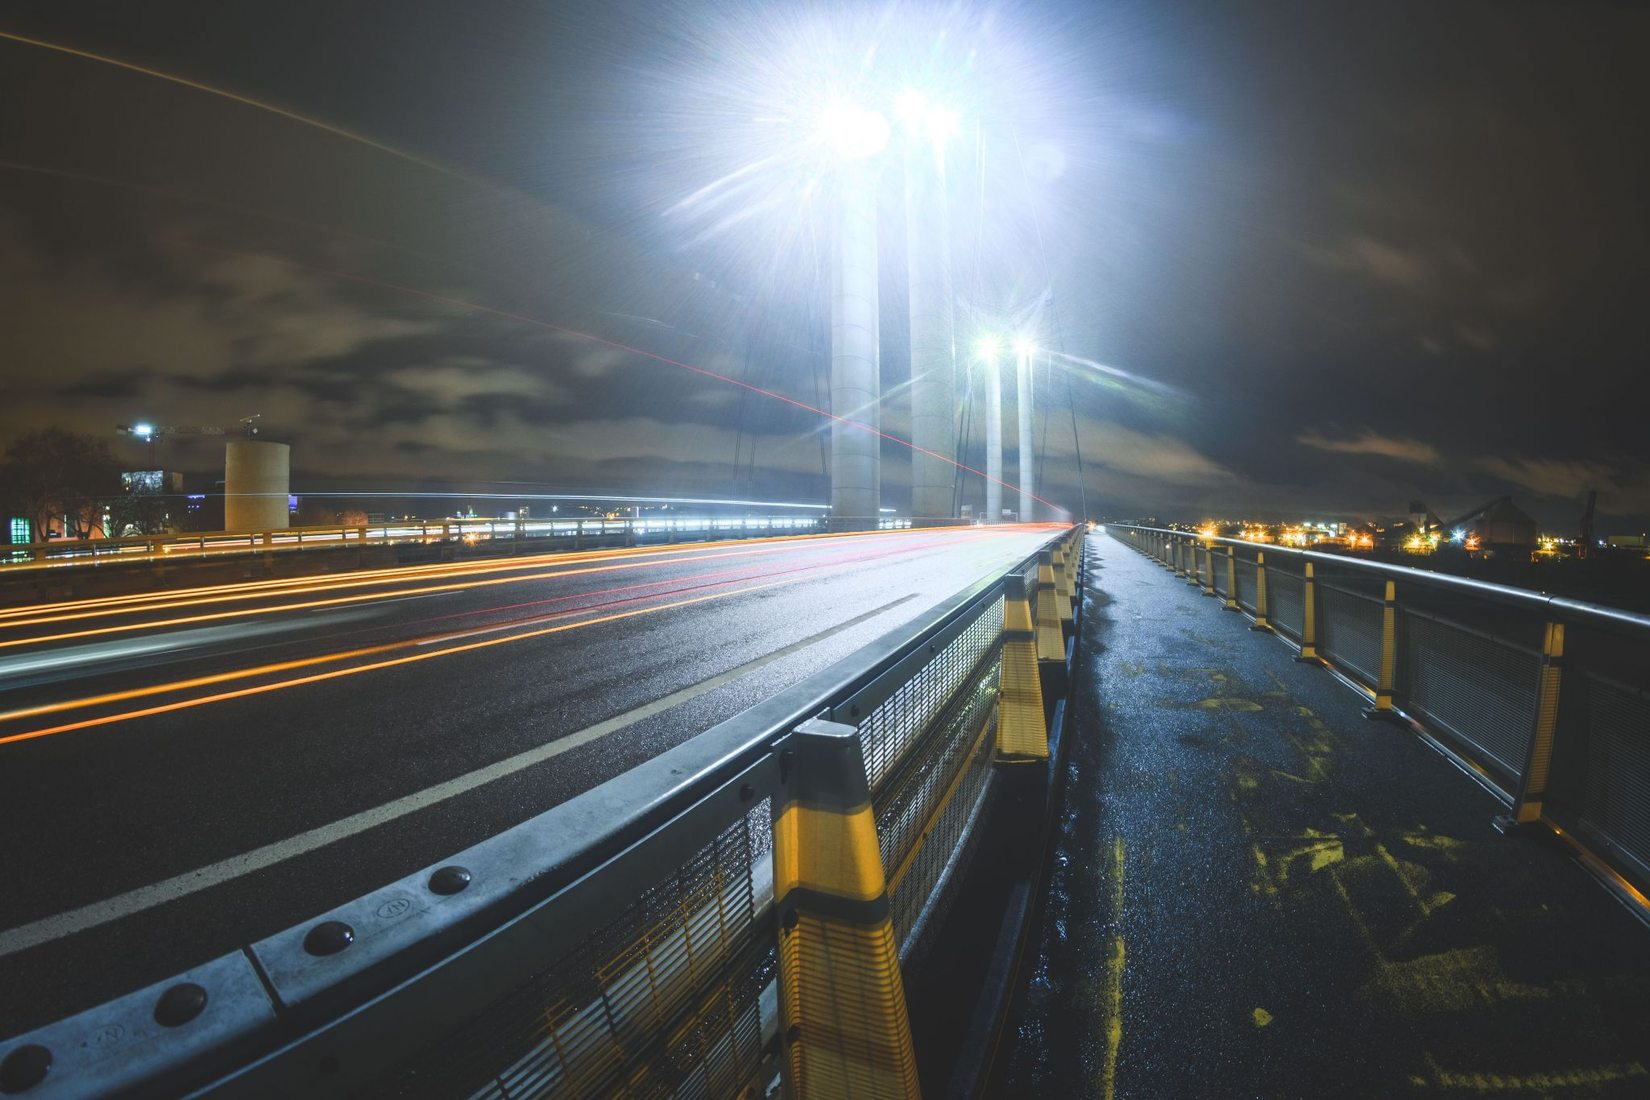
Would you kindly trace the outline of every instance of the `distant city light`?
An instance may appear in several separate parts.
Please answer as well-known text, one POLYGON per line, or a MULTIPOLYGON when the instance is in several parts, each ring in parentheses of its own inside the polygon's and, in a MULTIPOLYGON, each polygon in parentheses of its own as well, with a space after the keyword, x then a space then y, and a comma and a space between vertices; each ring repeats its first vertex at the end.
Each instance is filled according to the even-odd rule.
POLYGON ((131 429, 132 434, 140 437, 147 438, 154 434, 154 426, 146 422, 140 422, 133 425, 131 429))

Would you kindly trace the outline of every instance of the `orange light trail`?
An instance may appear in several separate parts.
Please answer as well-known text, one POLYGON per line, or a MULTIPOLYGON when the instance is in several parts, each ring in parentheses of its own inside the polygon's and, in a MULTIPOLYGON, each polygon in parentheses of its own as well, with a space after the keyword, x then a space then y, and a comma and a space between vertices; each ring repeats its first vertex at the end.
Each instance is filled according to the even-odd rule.
MULTIPOLYGON (((701 596, 652 607, 635 609, 572 623, 566 623, 498 638, 487 639, 399 657, 154 706, 0 737, 0 746, 52 735, 187 709, 212 703, 252 696, 375 670, 410 664, 458 653, 472 651, 725 598, 791 583, 788 578, 759 585, 701 596)), ((427 643, 404 642, 386 646, 274 665, 262 669, 223 674, 217 678, 198 678, 197 685, 294 668, 427 643)), ((154 693, 154 689, 135 689, 142 692, 154 693)))
MULTIPOLYGON (((152 706, 4 736, 0 736, 0 745, 8 744, 265 693, 346 676, 554 634, 793 583, 792 574, 887 556, 898 551, 880 551, 861 555, 846 554, 757 576, 780 580, 602 616, 414 654, 152 706)), ((62 702, 24 708, 0 714, 0 721, 13 721, 210 686, 387 653, 505 630, 590 611, 707 587, 720 587, 733 581, 688 585, 670 592, 637 597, 476 628, 468 627, 424 637, 308 657, 62 702)), ((567 599, 603 593, 575 593, 567 599)))
MULTIPOLYGON (((0 650, 161 628, 400 598, 663 565, 785 552, 785 545, 748 545, 763 540, 742 540, 743 549, 706 548, 690 557, 658 558, 655 553, 632 548, 617 549, 610 555, 578 559, 574 561, 605 560, 609 556, 648 554, 642 560, 611 563, 584 569, 568 569, 362 593, 321 599, 191 615, 0 641, 0 650)), ((272 593, 218 595, 201 599, 164 603, 136 609, 128 607, 0 623, 0 629, 78 619, 235 601, 264 595, 287 596, 340 588, 372 586, 385 581, 341 581, 316 583, 272 593)), ((515 571, 521 569, 518 558, 513 564, 477 563, 457 575, 515 571)), ((914 548, 931 545, 929 541, 913 543, 914 548)))
MULTIPOLYGON (((574 556, 542 555, 535 560, 518 558, 508 562, 464 563, 464 567, 439 571, 408 572, 387 576, 316 581, 304 577, 302 584, 288 580, 280 590, 236 591, 236 586, 225 586, 222 594, 161 601, 149 594, 142 598, 154 601, 137 607, 130 605, 0 621, 0 629, 88 619, 254 599, 267 596, 277 597, 348 588, 370 587, 425 578, 511 573, 543 564, 580 564, 622 556, 617 553, 574 556)), ((204 616, 165 620, 0 642, 0 648, 40 642, 70 640, 78 637, 238 616, 323 606, 330 604, 539 580, 607 569, 628 568, 780 552, 784 547, 756 547, 734 550, 720 545, 690 557, 660 558, 657 551, 642 561, 627 561, 593 569, 526 574, 441 586, 416 587, 305 603, 291 603, 204 616)), ((623 556, 634 556, 639 552, 625 547, 623 556)))

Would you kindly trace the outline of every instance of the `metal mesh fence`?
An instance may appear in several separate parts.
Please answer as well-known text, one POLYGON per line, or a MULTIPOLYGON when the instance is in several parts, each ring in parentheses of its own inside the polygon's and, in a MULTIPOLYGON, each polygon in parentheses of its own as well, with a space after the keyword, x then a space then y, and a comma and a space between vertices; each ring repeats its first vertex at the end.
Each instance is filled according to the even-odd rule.
POLYGON ((868 781, 875 794, 920 739, 935 725, 996 646, 1000 645, 1003 620, 1003 604, 1000 598, 986 603, 975 620, 889 697, 858 722, 868 781))
POLYGON ((1572 630, 1560 694, 1559 726, 1550 788, 1561 815, 1579 822, 1604 838, 1646 870, 1650 870, 1650 641, 1597 630, 1572 630))
POLYGON ((1377 684, 1380 663, 1380 645, 1382 606, 1380 601, 1320 582, 1318 586, 1320 648, 1327 658, 1370 686, 1377 684))
POLYGON ((757 911, 768 899, 758 896, 753 874, 759 835, 770 831, 771 804, 763 801, 713 839, 684 864, 647 886, 630 906, 576 948, 550 963, 461 1029, 364 1091, 363 1096, 463 1096, 518 1100, 530 1097, 717 1097, 737 1094, 759 1069, 763 1042, 760 996, 777 971, 771 937, 758 936, 757 911))
POLYGON ((1256 612, 1257 582, 1257 567, 1253 561, 1246 561, 1240 556, 1236 562, 1237 598, 1240 607, 1252 614, 1256 612))
POLYGON ((924 906, 928 903, 945 867, 960 843, 969 817, 988 778, 993 746, 985 730, 994 711, 1001 658, 1000 648, 982 666, 972 686, 959 699, 923 750, 875 802, 877 830, 884 868, 889 877, 892 917, 898 941, 903 945, 924 906))
POLYGON ((1401 604, 1398 617, 1398 660, 1395 692, 1404 708, 1433 725, 1467 742, 1506 779, 1514 779, 1522 771, 1533 731, 1540 660, 1539 653, 1401 604))
POLYGON ((1292 639, 1300 640, 1305 611, 1304 575, 1268 562, 1267 574, 1268 598, 1268 622, 1274 630, 1292 639))

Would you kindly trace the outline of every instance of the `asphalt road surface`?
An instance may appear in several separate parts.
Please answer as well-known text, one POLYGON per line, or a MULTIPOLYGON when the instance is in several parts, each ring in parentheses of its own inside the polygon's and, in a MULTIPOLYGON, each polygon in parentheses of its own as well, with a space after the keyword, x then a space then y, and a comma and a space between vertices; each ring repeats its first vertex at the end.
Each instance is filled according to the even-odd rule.
POLYGON ((425 866, 586 790, 816 671, 1037 548, 1052 530, 1023 527, 912 531, 703 544, 436 564, 50 604, 0 611, 0 983, 0 1036, 14 1035, 221 954, 425 866))

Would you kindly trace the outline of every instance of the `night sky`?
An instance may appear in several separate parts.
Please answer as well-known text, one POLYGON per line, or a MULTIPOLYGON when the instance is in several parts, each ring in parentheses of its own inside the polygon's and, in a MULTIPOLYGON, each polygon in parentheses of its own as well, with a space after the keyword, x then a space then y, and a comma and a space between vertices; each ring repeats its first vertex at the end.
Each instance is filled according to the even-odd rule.
MULTIPOLYGON (((1505 492, 1556 531, 1573 532, 1587 487, 1600 490, 1601 534, 1650 524, 1643 373, 1650 362, 1650 8, 1630 3, 1114 3, 935 5, 548 3, 12 3, 0 7, 0 30, 107 56, 286 110, 347 134, 175 82, 12 40, 0 45, 0 443, 47 423, 112 437, 114 423, 225 424, 261 412, 270 437, 294 443, 294 490, 575 490, 824 501, 821 422, 811 412, 575 334, 581 331, 822 404, 828 362, 825 217, 807 167, 783 155, 787 98, 857 69, 878 86, 919 79, 955 102, 964 128, 951 160, 959 350, 988 330, 1032 324, 1040 342, 1112 368, 1045 371, 1043 496, 1077 510, 1071 395, 1094 515, 1395 516, 1418 496, 1445 518, 1505 492)), ((884 174, 884 428, 906 437, 903 260, 897 170, 884 174)), ((209 479, 222 444, 167 441, 166 464, 209 479)), ((884 504, 908 507, 908 454, 885 445, 884 504)), ((974 411, 964 460, 978 465, 983 426, 974 411)))

